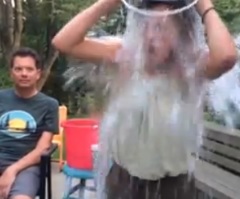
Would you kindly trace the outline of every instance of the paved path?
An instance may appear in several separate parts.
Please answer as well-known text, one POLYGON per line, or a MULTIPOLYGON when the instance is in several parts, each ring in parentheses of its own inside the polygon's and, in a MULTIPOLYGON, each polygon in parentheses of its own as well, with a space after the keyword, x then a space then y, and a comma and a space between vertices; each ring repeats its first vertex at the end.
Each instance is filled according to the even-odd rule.
MULTIPOLYGON (((58 169, 57 165, 54 163, 52 163, 52 181, 53 195, 53 199, 63 199, 64 187, 64 183, 65 177, 64 179, 64 174, 59 172, 58 169)), ((90 192, 86 192, 85 197, 84 199, 95 199, 95 193, 90 192)), ((92 184, 91 180, 88 184, 92 184)), ((76 199, 78 199, 77 196, 76 199)))

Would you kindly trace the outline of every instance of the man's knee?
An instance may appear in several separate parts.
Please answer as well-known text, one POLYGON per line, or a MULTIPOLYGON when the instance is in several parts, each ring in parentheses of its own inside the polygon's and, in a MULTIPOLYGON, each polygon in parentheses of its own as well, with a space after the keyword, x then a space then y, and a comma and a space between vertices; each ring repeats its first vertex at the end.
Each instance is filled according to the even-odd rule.
POLYGON ((15 195, 17 196, 13 196, 9 199, 33 199, 35 198, 28 197, 30 196, 22 195, 15 195))
POLYGON ((40 184, 39 178, 40 172, 38 167, 33 166, 21 171, 17 176, 15 181, 13 184, 9 194, 9 198, 12 199, 34 199, 36 196, 38 192, 39 188, 39 182, 40 184))

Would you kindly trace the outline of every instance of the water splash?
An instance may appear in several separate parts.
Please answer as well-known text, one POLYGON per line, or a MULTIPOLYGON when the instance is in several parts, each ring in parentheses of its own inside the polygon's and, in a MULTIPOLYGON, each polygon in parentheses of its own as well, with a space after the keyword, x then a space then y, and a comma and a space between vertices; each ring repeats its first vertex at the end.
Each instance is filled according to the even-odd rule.
POLYGON ((152 11, 141 9, 138 8, 139 3, 144 1, 134 0, 122 0, 123 4, 127 7, 128 10, 130 10, 135 13, 141 14, 143 16, 157 17, 162 16, 160 17, 166 16, 178 14, 180 13, 188 10, 194 6, 195 6, 198 1, 199 0, 193 0, 192 2, 184 1, 188 3, 186 5, 176 9, 172 10, 165 10, 161 12, 157 11, 152 11))
MULTIPOLYGON (((219 78, 209 83, 207 88, 208 98, 208 104, 217 115, 222 117, 227 125, 233 128, 239 125, 237 122, 239 118, 240 112, 240 93, 239 78, 240 74, 239 61, 233 69, 219 78)), ((102 199, 105 198, 105 192, 104 181, 108 172, 110 168, 109 163, 111 161, 111 157, 109 153, 110 149, 106 147, 110 146, 104 142, 109 139, 108 135, 112 135, 111 132, 103 134, 107 137, 102 137, 102 141, 101 144, 103 148, 103 152, 100 157, 103 158, 98 164, 98 184, 100 185, 98 189, 98 199, 102 199)), ((200 112, 194 120, 196 122, 195 127, 191 129, 191 133, 196 132, 198 144, 194 140, 189 140, 189 144, 195 145, 196 149, 201 145, 201 136, 203 132, 203 125, 201 115, 202 108, 201 106, 201 102, 205 93, 203 88, 201 95, 194 94, 192 95, 196 97, 194 101, 196 106, 194 110, 195 113, 200 112)), ((168 111, 169 118, 168 120, 172 122, 172 132, 178 132, 179 128, 177 120, 181 116, 181 108, 178 97, 176 100, 171 109, 173 111, 168 111)), ((102 129, 112 131, 113 127, 119 120, 118 113, 114 115, 110 112, 109 114, 106 114, 105 123, 103 123, 102 129)), ((143 99, 139 95, 138 91, 142 92, 150 89, 146 89, 145 85, 140 84, 141 89, 133 90, 136 92, 131 96, 137 95, 139 99, 143 99)), ((129 104, 129 99, 123 98, 120 104, 124 104, 119 109, 119 103, 117 106, 117 110, 122 109, 122 107, 126 107, 126 103, 129 104)), ((189 161, 188 169, 190 174, 194 169, 194 162, 189 161)), ((133 123, 136 118, 126 116, 124 121, 128 120, 128 124, 133 123)), ((240 37, 236 37, 236 46, 240 45, 240 37)), ((140 74, 137 75, 133 78, 138 79, 140 74)), ((162 106, 163 102, 162 96, 160 106, 162 106)), ((211 192, 208 193, 211 199, 211 192)), ((149 191, 145 193, 149 196, 149 191)), ((162 124, 158 124, 161 126, 158 126, 160 129, 162 124)), ((164 87, 170 89, 166 85, 164 87)), ((154 122, 154 118, 150 119, 154 122)), ((185 127, 190 128, 186 124, 185 127)), ((196 92, 200 91, 197 88, 196 92)), ((139 60, 139 57, 135 58, 139 60)), ((125 97, 128 95, 122 95, 125 97)), ((116 112, 116 106, 114 106, 116 112)), ((130 145, 134 143, 131 143, 127 145, 130 145)), ((153 146, 155 144, 152 142, 153 146)), ((146 161, 146 158, 143 159, 146 161)), ((151 113, 149 116, 151 117, 151 113)), ((116 131, 113 133, 117 133, 116 131)), ((188 133, 185 135, 189 135, 188 133)))
MULTIPOLYGON (((211 112, 212 110, 213 121, 214 119, 218 122, 224 124, 229 127, 232 128, 239 128, 240 126, 239 118, 240 116, 240 64, 239 59, 238 61, 232 70, 224 74, 219 78, 209 83, 207 99, 208 106, 210 110, 211 112)), ((235 42, 238 49, 240 49, 240 35, 236 37, 235 42)), ((237 51, 240 53, 240 50, 237 51)))
MULTIPOLYGON (((171 66, 171 64, 159 65, 153 73, 157 73, 158 80, 152 76, 146 79, 146 72, 151 73, 157 67, 152 67, 154 64, 146 57, 147 49, 144 39, 144 31, 148 23, 157 18, 148 16, 143 17, 141 13, 129 12, 128 16, 126 33, 123 36, 123 46, 115 60, 119 66, 117 73, 113 73, 111 80, 106 80, 105 73, 100 74, 100 80, 104 80, 110 93, 108 106, 101 127, 100 152, 97 161, 97 177, 96 181, 98 185, 97 199, 105 199, 105 181, 110 169, 113 160, 128 170, 133 175, 147 179, 158 179, 161 175, 164 168, 175 170, 174 166, 181 167, 189 173, 194 170, 194 163, 191 161, 182 161, 187 156, 185 152, 190 149, 196 151, 201 143, 201 136, 203 131, 202 112, 202 99, 205 93, 203 88, 200 84, 201 80, 197 79, 195 75, 198 61, 195 57, 190 61, 188 52, 183 50, 187 47, 185 39, 175 50, 178 63, 186 71, 182 75, 186 81, 176 81, 167 69, 171 66), (170 157, 177 158, 173 154, 182 147, 179 143, 182 140, 187 140, 186 148, 182 148, 183 155, 177 159, 178 165, 172 164, 162 165, 163 160, 170 157), (157 153, 155 151, 162 151, 167 153, 157 153), (146 69, 146 62, 149 64, 146 69), (160 70, 164 74, 159 74, 160 70), (169 140, 165 136, 170 136, 169 140), (168 143, 172 143, 170 147, 168 143)), ((240 72, 239 65, 236 65, 233 70, 214 81, 209 84, 208 91, 208 104, 217 115, 221 116, 228 125, 236 126, 235 120, 240 108, 239 76, 240 72), (233 106, 236 114, 233 114, 233 106)), ((191 37, 193 53, 206 47, 203 35, 203 29, 200 24, 200 19, 196 17, 195 21, 190 21, 193 26, 195 31, 191 32, 191 37)), ((156 52, 152 58, 165 53, 165 45, 154 37, 148 50, 154 52, 153 48, 159 48, 161 53, 156 52)), ((167 22, 169 17, 162 17, 160 21, 167 22)), ((152 28, 148 34, 150 37, 154 35, 152 31, 157 31, 152 28)), ((167 37, 171 38, 172 34, 170 32, 167 37)), ((95 70, 93 64, 91 69, 95 70)), ((159 31, 165 28, 161 27, 159 31)), ((145 195, 149 195, 148 191, 145 195)), ((131 186, 131 181, 128 186, 131 186)))
MULTIPOLYGON (((127 21, 127 28, 123 37, 122 47, 118 53, 116 60, 118 68, 110 85, 110 94, 107 107, 100 130, 101 134, 100 139, 100 152, 98 160, 98 199, 105 199, 105 185, 107 177, 109 173, 109 162, 113 161, 126 170, 129 174, 143 179, 152 180, 156 180, 162 178, 166 173, 171 176, 176 176, 183 173, 187 173, 192 171, 192 165, 190 159, 191 152, 197 149, 198 134, 202 132, 202 92, 203 80, 196 74, 200 73, 201 54, 204 44, 204 40, 203 31, 200 21, 195 9, 192 9, 187 12, 181 13, 175 16, 151 16, 129 11, 127 21)), ((114 198, 124 198, 124 193, 118 190, 114 198)), ((124 189, 128 190, 129 181, 124 189)))

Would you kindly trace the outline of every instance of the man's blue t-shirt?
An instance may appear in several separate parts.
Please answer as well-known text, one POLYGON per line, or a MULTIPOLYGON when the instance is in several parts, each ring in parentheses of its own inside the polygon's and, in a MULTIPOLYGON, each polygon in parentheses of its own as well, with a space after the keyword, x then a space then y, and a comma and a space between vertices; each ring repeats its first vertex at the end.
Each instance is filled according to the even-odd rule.
POLYGON ((5 90, 1 90, 0 93, 0 161, 4 161, 11 162, 17 161, 30 152, 36 147, 37 143, 41 136, 43 132, 47 131, 53 133, 53 134, 58 133, 58 128, 59 124, 58 119, 58 103, 55 99, 51 98, 40 92, 34 96, 27 99, 19 97, 15 92, 14 89, 9 89, 5 90))

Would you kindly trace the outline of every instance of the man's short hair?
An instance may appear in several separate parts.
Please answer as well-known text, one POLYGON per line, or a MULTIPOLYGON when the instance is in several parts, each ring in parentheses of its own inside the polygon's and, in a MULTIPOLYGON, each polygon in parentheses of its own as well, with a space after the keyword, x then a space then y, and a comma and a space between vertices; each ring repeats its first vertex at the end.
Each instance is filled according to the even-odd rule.
POLYGON ((13 51, 10 57, 10 61, 9 64, 11 69, 13 66, 14 61, 15 57, 30 57, 34 59, 35 63, 37 69, 43 70, 44 68, 43 64, 42 63, 41 57, 40 56, 35 50, 28 47, 20 47, 22 48, 18 48, 18 49, 13 51))

